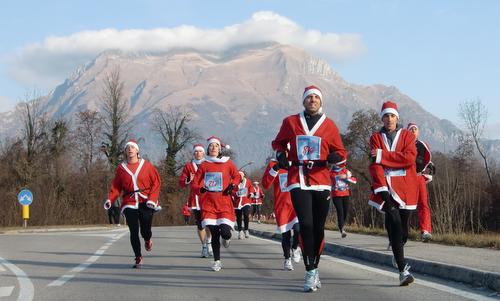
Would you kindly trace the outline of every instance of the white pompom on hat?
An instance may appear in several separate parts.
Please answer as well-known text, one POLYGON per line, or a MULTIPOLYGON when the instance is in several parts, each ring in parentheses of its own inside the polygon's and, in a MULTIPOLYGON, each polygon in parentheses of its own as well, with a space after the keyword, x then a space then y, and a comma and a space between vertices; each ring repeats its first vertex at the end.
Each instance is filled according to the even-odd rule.
POLYGON ((139 151, 139 147, 137 141, 133 139, 129 140, 125 145, 125 150, 128 146, 132 146, 138 150, 136 151, 139 151))
POLYGON ((386 114, 394 114, 399 120, 399 116, 397 104, 389 100, 383 103, 380 115, 380 118, 384 118, 382 117, 386 114))

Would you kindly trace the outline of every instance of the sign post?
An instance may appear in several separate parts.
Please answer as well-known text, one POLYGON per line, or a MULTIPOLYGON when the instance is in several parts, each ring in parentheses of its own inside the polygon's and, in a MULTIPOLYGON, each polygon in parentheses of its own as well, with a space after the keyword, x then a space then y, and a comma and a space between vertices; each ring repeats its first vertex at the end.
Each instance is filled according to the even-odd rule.
POLYGON ((18 202, 22 205, 22 209, 23 227, 27 229, 27 222, 29 218, 29 205, 32 203, 33 199, 33 195, 30 190, 26 189, 24 189, 19 192, 18 197, 18 202))

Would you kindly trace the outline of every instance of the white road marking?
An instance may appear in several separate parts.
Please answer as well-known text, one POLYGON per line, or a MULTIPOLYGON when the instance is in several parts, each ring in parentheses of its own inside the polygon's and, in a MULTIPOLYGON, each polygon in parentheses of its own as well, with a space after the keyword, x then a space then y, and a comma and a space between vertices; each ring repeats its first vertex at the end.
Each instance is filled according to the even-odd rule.
MULTIPOLYGON (((424 280, 416 279, 414 283, 425 286, 459 296, 473 300, 483 301, 498 300, 498 299, 474 293, 459 289, 436 283, 424 280)), ((400 280, 399 279, 399 274, 394 272, 390 272, 385 270, 372 267, 341 259, 328 255, 322 255, 322 259, 326 259, 334 262, 346 265, 376 273, 393 278, 400 280)), ((281 243, 276 241, 255 236, 251 236, 254 238, 265 241, 270 242, 281 245, 281 243)))
POLYGON ((23 271, 15 265, 11 263, 7 260, 1 257, 0 258, 0 263, 10 270, 10 271, 16 275, 20 287, 19 292, 18 301, 29 301, 33 300, 34 294, 34 288, 33 284, 29 278, 24 271, 23 271))
POLYGON ((66 274, 60 277, 46 286, 61 286, 70 280, 75 277, 76 274, 83 271, 87 268, 93 263, 97 261, 101 255, 105 253, 106 249, 108 249, 110 245, 114 242, 118 240, 127 233, 126 230, 124 233, 118 234, 113 235, 113 238, 102 246, 91 256, 84 262, 70 270, 70 274, 66 274))
POLYGON ((15 287, 13 286, 10 286, 6 287, 0 287, 0 297, 7 297, 11 296, 12 293, 15 287))

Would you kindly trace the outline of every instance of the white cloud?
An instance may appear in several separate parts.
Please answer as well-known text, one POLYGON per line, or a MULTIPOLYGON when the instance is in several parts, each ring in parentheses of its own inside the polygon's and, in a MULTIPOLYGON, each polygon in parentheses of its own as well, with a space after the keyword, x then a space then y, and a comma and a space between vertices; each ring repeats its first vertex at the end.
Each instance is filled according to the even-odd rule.
POLYGON ((359 34, 341 34, 304 29, 290 19, 268 11, 261 11, 253 14, 251 18, 241 23, 225 27, 221 29, 203 29, 187 25, 171 28, 160 28, 148 30, 137 29, 117 30, 112 28, 94 31, 86 31, 78 32, 68 36, 57 36, 47 37, 43 42, 29 45, 21 49, 10 65, 9 72, 20 83, 51 88, 68 76, 80 65, 92 59, 103 51, 111 49, 119 49, 125 51, 135 51, 156 52, 167 51, 174 48, 190 48, 208 51, 221 51, 237 45, 273 41, 298 47, 303 49, 312 54, 331 61, 341 61, 357 57, 366 50, 359 34))

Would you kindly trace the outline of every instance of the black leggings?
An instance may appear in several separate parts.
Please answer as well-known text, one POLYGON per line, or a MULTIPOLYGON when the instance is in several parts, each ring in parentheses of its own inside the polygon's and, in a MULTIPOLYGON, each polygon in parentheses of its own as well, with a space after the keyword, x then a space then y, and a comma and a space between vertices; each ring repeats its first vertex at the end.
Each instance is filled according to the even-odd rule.
POLYGON ((281 243, 285 259, 289 259, 290 257, 290 249, 297 249, 297 247, 299 243, 299 228, 298 224, 295 224, 292 229, 286 232, 282 233, 282 241, 281 243), (293 242, 292 239, 292 235, 291 233, 293 229, 293 242))
POLYGON ((338 227, 341 232, 344 227, 344 225, 347 218, 347 214, 349 210, 350 206, 349 196, 342 196, 338 197, 333 197, 333 203, 336 209, 337 215, 338 227))
POLYGON ((201 210, 193 209, 192 212, 193 213, 195 218, 195 222, 197 226, 197 229, 201 231, 202 229, 203 231, 201 216, 201 210))
POLYGON ((409 221, 411 214, 411 210, 399 209, 399 205, 391 196, 390 201, 386 201, 383 207, 385 214, 385 225, 393 253, 395 259, 399 270, 401 273, 403 271, 406 264, 404 256, 404 245, 408 238, 409 225, 409 221))
POLYGON ((302 253, 306 270, 309 271, 318 267, 321 253, 322 253, 324 241, 324 226, 329 209, 330 197, 330 191, 324 190, 320 191, 310 190, 303 190, 296 188, 290 191, 293 205, 299 221, 301 244, 302 253))
POLYGON ((260 216, 260 206, 262 205, 252 205, 252 216, 253 218, 256 214, 257 216, 258 220, 260 216))
POLYGON ((109 210, 108 208, 108 215, 109 223, 112 224, 119 224, 120 222, 120 208, 116 206, 112 206, 109 210))
POLYGON ((222 224, 217 226, 215 225, 209 225, 207 226, 210 230, 212 236, 212 240, 211 243, 213 251, 214 261, 219 260, 220 260, 220 237, 221 237, 226 240, 230 239, 231 237, 231 229, 230 225, 222 224))
POLYGON ((245 206, 240 209, 235 209, 236 218, 237 222, 237 230, 239 231, 243 230, 242 227, 242 216, 243 218, 244 226, 244 230, 248 230, 249 228, 249 206, 245 206))
POLYGON ((130 233, 130 241, 136 258, 142 256, 141 251, 141 245, 139 237, 139 226, 140 228, 140 232, 145 241, 150 240, 152 236, 151 225, 152 227, 153 216, 154 210, 147 207, 145 203, 140 203, 138 209, 128 208, 125 209, 124 212, 129 229, 130 233))

